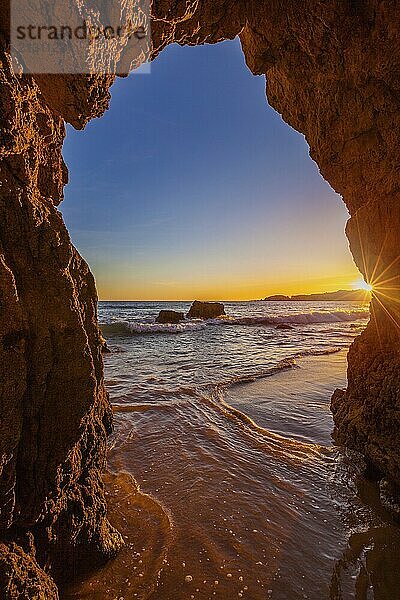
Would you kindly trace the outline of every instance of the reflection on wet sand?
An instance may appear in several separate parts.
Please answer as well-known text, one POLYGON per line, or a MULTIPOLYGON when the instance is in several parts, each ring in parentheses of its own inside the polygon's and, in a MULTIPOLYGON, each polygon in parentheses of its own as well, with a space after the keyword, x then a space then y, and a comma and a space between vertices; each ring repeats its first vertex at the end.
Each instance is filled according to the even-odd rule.
POLYGON ((172 525, 169 517, 158 503, 149 496, 141 492, 137 484, 129 474, 123 473, 116 474, 106 473, 104 477, 108 501, 110 522, 123 534, 125 546, 117 558, 90 574, 79 577, 61 593, 64 600, 106 600, 140 598, 149 598, 156 587, 161 569, 165 561, 172 534, 172 525))
POLYGON ((333 570, 330 595, 330 600, 344 600, 349 597, 358 600, 391 600, 399 597, 400 583, 400 532, 398 516, 398 507, 394 507, 396 512, 387 509, 382 502, 382 497, 379 482, 365 478, 363 459, 350 452, 350 461, 346 453, 341 456, 341 462, 347 475, 339 481, 346 480, 354 492, 343 505, 343 519, 348 525, 350 533, 347 545, 341 557, 336 563, 333 570))

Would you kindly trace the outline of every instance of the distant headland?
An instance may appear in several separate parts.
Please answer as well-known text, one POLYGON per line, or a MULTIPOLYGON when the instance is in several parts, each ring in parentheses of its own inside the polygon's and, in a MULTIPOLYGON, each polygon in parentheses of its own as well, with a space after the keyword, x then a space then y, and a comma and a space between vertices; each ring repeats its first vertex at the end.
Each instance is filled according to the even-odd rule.
POLYGON ((304 294, 291 296, 283 295, 274 295, 266 297, 261 301, 291 302, 289 301, 314 301, 318 302, 323 301, 357 301, 364 302, 371 297, 371 293, 361 289, 355 290, 340 290, 333 292, 329 292, 309 294, 304 294))

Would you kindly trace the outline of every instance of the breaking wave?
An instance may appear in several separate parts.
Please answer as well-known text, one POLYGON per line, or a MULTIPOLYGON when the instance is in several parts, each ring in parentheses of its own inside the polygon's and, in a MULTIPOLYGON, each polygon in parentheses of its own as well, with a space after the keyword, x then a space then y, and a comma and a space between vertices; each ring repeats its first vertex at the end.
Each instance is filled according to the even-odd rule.
POLYGON ((160 324, 153 322, 119 321, 111 323, 104 323, 100 325, 102 332, 105 337, 138 335, 149 334, 176 334, 200 330, 213 325, 221 326, 225 325, 260 326, 273 327, 281 324, 294 325, 305 325, 331 323, 340 323, 360 321, 368 319, 370 315, 369 310, 336 310, 334 311, 317 311, 286 315, 241 317, 234 317, 226 316, 214 319, 204 321, 196 319, 184 321, 178 324, 160 324))
POLYGON ((153 334, 157 333, 164 334, 176 334, 188 331, 193 331, 205 328, 206 323, 202 321, 187 321, 177 324, 169 324, 147 323, 139 322, 117 321, 113 323, 100 324, 100 327, 104 336, 125 336, 145 334, 153 334))
POLYGON ((245 325, 261 325, 272 326, 280 324, 302 325, 330 323, 351 322, 367 319, 370 315, 369 311, 363 310, 338 310, 334 311, 317 311, 302 313, 288 315, 270 316, 266 317, 262 316, 258 317, 231 318, 219 320, 223 322, 245 325))

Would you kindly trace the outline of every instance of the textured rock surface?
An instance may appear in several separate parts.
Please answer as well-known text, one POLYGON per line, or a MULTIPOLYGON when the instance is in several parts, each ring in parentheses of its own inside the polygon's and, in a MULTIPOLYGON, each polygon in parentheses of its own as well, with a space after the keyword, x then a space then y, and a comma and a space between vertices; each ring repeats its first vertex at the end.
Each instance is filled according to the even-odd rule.
POLYGON ((159 314, 156 319, 156 323, 165 324, 177 324, 185 319, 184 313, 171 310, 161 310, 159 314))
POLYGON ((216 318, 220 316, 225 315, 225 311, 223 303, 213 302, 208 302, 194 301, 191 306, 189 311, 187 315, 189 319, 190 318, 211 319, 216 318))
MULTIPOLYGON (((61 154, 65 119, 79 128, 106 109, 113 76, 17 77, 10 72, 6 43, 2 42, 0 77, 0 415, 0 485, 1 537, 10 539, 30 530, 32 537, 30 544, 2 544, 0 554, 2 569, 0 597, 54 598, 56 593, 43 568, 57 577, 60 563, 77 565, 84 554, 86 564, 111 555, 121 544, 121 538, 108 524, 101 480, 111 415, 103 382, 102 343, 97 324, 95 286, 88 267, 71 244, 57 206, 62 196, 67 177, 61 154), (16 589, 6 591, 11 572, 16 578, 16 589)), ((240 35, 247 63, 255 74, 266 74, 268 100, 290 125, 305 135, 323 176, 344 199, 351 215, 347 232, 355 260, 364 274, 376 284, 372 323, 352 347, 349 357, 349 385, 346 392, 336 394, 332 403, 339 440, 363 451, 372 463, 394 481, 400 483, 399 339, 400 155, 400 39, 399 2, 395 0, 367 0, 362 3, 349 0, 318 1, 267 0, 157 0, 153 6, 154 57, 170 42, 185 44, 213 43, 240 35)), ((6 2, 0 1, 3 29, 7 21, 6 2)))
POLYGON ((2 598, 19 598, 29 600, 59 600, 57 588, 53 580, 39 566, 35 559, 33 554, 28 551, 28 553, 14 543, 10 544, 0 544, 0 590, 2 590, 2 598))
MULTIPOLYGON (((83 554, 87 563, 109 556, 121 546, 121 538, 107 522, 101 474, 105 462, 106 438, 111 426, 111 412, 104 387, 100 336, 97 323, 95 284, 89 269, 72 245, 56 205, 60 202, 67 176, 61 153, 65 125, 46 105, 35 82, 28 78, 17 78, 10 72, 8 56, 3 52, 1 56, 0 87, 0 118, 1 138, 0 159, 0 376, 1 425, 0 446, 0 489, 1 533, 11 535, 12 531, 30 530, 34 535, 38 562, 42 565, 49 564, 53 574, 78 564, 83 554)), ((9 546, 3 546, 2 555, 9 549, 8 565, 17 564, 15 556, 22 554, 9 546)), ((39 569, 26 570, 26 576, 38 579, 39 569)))

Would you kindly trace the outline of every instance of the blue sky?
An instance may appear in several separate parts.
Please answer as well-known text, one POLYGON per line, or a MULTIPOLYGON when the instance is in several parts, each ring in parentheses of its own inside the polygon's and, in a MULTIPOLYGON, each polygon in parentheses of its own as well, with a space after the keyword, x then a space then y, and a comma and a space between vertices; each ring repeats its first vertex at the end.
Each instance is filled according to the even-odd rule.
POLYGON ((103 118, 91 122, 83 133, 69 128, 63 154, 70 171, 70 180, 61 209, 74 242, 95 273, 100 296, 104 299, 238 299, 262 297, 270 293, 328 290, 349 287, 358 274, 349 253, 343 227, 349 215, 340 199, 321 178, 315 165, 308 156, 308 147, 303 137, 286 125, 265 100, 265 78, 252 76, 245 65, 239 42, 235 40, 214 46, 186 47, 171 46, 153 63, 151 73, 120 79, 113 85, 111 106, 103 118))

